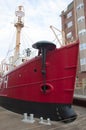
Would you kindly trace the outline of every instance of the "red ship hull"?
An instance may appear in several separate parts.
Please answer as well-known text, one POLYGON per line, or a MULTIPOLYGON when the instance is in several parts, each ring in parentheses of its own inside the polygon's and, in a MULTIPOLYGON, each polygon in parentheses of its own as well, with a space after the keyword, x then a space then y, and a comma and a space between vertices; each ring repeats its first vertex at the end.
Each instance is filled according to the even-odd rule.
POLYGON ((69 118, 74 116, 76 115, 73 110, 71 106, 73 99, 74 87, 76 75, 77 66, 78 52, 79 45, 78 42, 77 42, 58 49, 52 50, 54 51, 49 51, 46 56, 46 63, 45 61, 46 69, 46 90, 44 93, 43 78, 41 71, 42 67, 42 59, 41 55, 38 56, 30 60, 15 68, 15 69, 4 76, 2 82, 1 80, 0 93, 0 104, 4 107, 16 112, 21 113, 27 112, 28 113, 32 113, 37 117, 51 118, 53 120, 58 120, 60 115, 61 120, 62 119, 69 118), (56 113, 59 112, 59 114, 56 113))

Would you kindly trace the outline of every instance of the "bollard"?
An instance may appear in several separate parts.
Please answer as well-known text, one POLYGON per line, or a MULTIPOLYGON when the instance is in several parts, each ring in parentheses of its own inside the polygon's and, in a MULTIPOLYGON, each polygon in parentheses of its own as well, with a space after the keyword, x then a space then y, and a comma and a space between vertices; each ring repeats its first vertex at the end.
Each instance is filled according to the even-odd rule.
POLYGON ((43 123, 43 117, 40 117, 40 122, 38 123, 43 123))
POLYGON ((35 122, 34 118, 34 114, 30 114, 29 119, 30 123, 34 123, 35 122))
POLYGON ((24 113, 24 119, 22 121, 26 123, 34 123, 36 121, 33 119, 34 117, 33 113, 32 115, 31 113, 29 117, 28 118, 27 113, 24 113))
POLYGON ((24 120, 27 120, 27 113, 24 113, 24 120))
POLYGON ((24 113, 24 119, 21 121, 26 122, 28 121, 28 118, 27 113, 24 113))
POLYGON ((38 123, 46 125, 51 125, 50 118, 46 118, 48 119, 44 121, 42 116, 41 118, 40 116, 40 122, 38 123))
POLYGON ((50 118, 47 118, 47 125, 51 125, 50 118))

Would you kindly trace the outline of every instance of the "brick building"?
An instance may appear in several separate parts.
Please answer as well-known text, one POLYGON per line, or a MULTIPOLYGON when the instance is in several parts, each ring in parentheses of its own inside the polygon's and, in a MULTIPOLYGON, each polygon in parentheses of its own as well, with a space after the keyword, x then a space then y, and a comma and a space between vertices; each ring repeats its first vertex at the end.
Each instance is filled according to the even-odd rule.
POLYGON ((80 43, 79 54, 79 62, 77 74, 77 78, 81 83, 85 83, 86 81, 86 0, 75 0, 73 1, 68 5, 66 9, 61 12, 62 29, 63 32, 64 30, 65 35, 65 39, 66 43, 71 43, 69 42, 74 41, 78 39, 79 39, 80 43))

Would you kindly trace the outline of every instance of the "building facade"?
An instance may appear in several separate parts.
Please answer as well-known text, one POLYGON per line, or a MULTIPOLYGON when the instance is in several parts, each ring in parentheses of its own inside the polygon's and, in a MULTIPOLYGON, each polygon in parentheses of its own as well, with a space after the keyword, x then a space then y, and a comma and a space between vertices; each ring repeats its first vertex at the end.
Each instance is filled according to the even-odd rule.
POLYGON ((66 9, 62 11, 61 15, 62 27, 62 31, 64 31, 65 35, 65 39, 66 43, 70 43, 71 41, 76 40, 76 36, 77 38, 76 34, 78 34, 76 32, 77 28, 76 30, 75 17, 75 13, 74 6, 74 2, 73 2, 71 3, 70 3, 66 9))
POLYGON ((86 0, 75 0, 73 1, 68 5, 66 9, 61 12, 62 29, 62 31, 66 32, 65 33, 65 37, 66 43, 71 43, 69 42, 74 41, 78 39, 79 39, 80 43, 79 52, 79 60, 78 67, 77 76, 78 80, 82 83, 85 82, 86 78, 86 0))

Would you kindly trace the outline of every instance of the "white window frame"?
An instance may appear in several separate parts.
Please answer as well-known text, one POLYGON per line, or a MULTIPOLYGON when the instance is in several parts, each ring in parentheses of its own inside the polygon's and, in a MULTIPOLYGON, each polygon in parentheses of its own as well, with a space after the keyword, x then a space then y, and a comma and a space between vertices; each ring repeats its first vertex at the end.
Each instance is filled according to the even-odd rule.
POLYGON ((76 9, 79 10, 83 8, 84 7, 84 3, 80 3, 77 7, 76 9))
POLYGON ((69 38, 73 37, 72 36, 72 32, 68 32, 70 33, 67 33, 66 37, 69 38))
POLYGON ((83 22, 85 20, 85 16, 82 16, 78 18, 77 21, 79 22, 83 22))
POLYGON ((67 18, 70 18, 72 15, 72 11, 71 11, 67 14, 67 18))
POLYGON ((81 43, 79 47, 80 48, 80 52, 81 51, 86 49, 86 43, 81 43))
POLYGON ((73 22, 71 20, 68 24, 67 22, 67 28, 69 28, 73 26, 73 22))
POLYGON ((80 64, 82 65, 86 65, 86 58, 82 58, 81 60, 80 58, 80 64))
POLYGON ((83 30, 80 30, 78 34, 81 35, 85 35, 86 33, 86 29, 81 29, 83 30))

